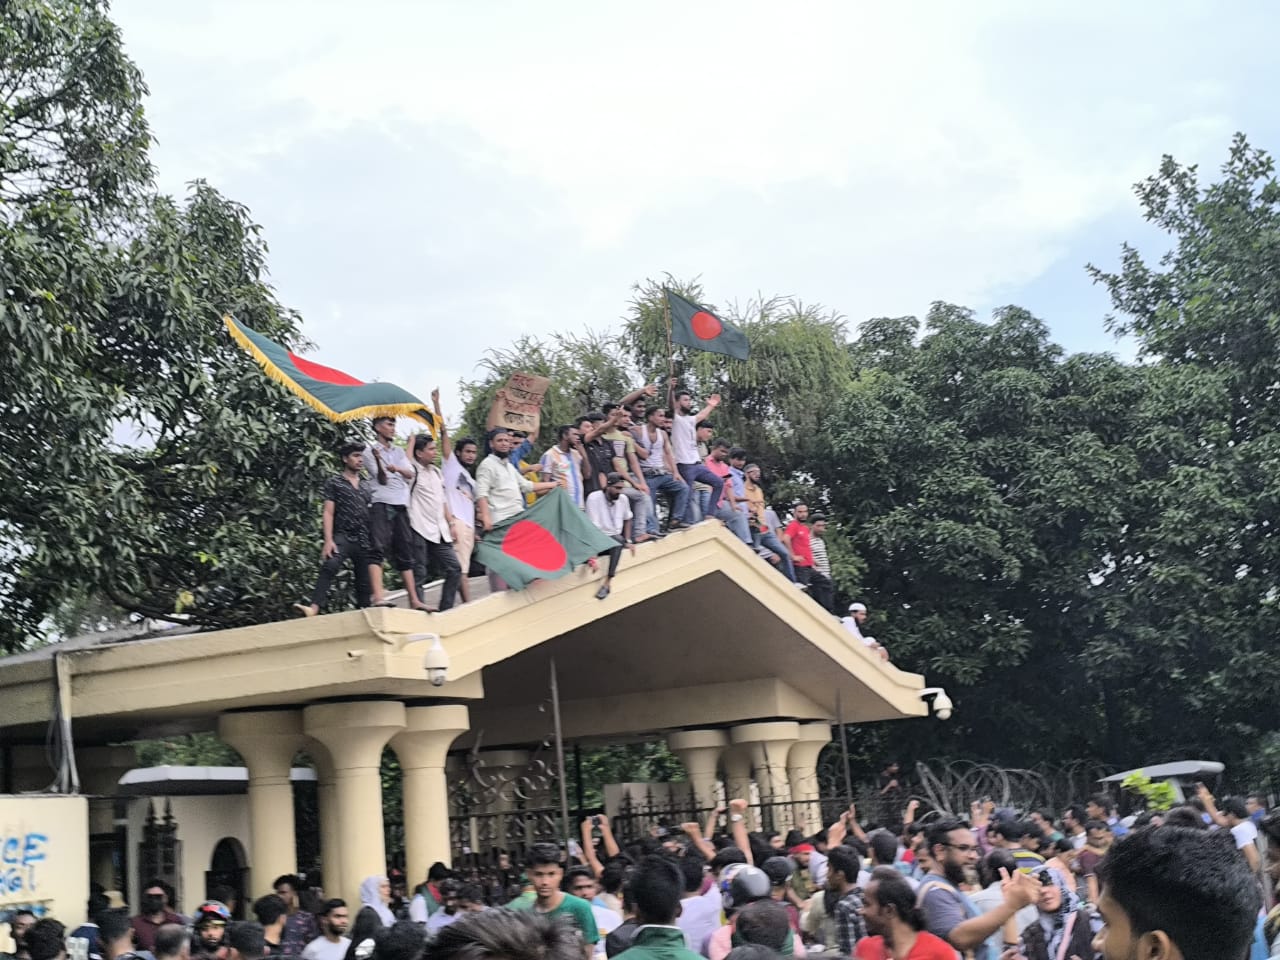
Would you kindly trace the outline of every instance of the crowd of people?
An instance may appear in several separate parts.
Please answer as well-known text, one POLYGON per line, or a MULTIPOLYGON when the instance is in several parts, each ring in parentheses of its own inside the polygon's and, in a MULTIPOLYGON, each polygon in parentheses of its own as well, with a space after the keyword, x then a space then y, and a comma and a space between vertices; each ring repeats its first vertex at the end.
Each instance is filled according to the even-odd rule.
POLYGON ((1061 811, 1001 809, 975 802, 966 821, 938 811, 922 817, 914 799, 895 823, 861 823, 853 807, 815 834, 748 831, 752 811, 745 798, 716 809, 705 822, 652 828, 645 837, 619 844, 603 814, 581 822, 581 843, 532 845, 520 864, 505 856, 494 888, 436 862, 410 894, 401 873, 366 879, 357 911, 297 877, 284 876, 250 906, 253 920, 233 921, 236 903, 209 899, 188 919, 173 912, 171 889, 157 879, 144 888, 140 913, 132 917, 96 892, 90 922, 67 938, 61 923, 20 913, 11 921, 19 960, 66 960, 70 943, 91 960, 250 960, 302 957, 306 960, 594 960, 759 960, 824 955, 874 960, 1239 960, 1280 956, 1280 908, 1273 906, 1280 877, 1280 815, 1267 813, 1262 797, 1216 799, 1204 788, 1185 805, 1120 820, 1107 794, 1061 811))
MULTIPOLYGON (((648 385, 556 429, 556 442, 538 456, 528 435, 503 428, 492 428, 483 439, 450 437, 440 410, 439 391, 431 393, 441 435, 415 435, 404 448, 396 444, 394 418, 374 419, 372 441, 346 443, 337 451, 343 469, 324 484, 322 565, 311 598, 294 606, 302 615, 315 616, 323 607, 335 577, 348 561, 354 568, 358 606, 392 605, 384 589, 383 563, 389 561, 402 578, 410 608, 429 610, 423 588, 432 572, 442 579, 438 611, 469 599, 468 576, 476 540, 526 509, 539 497, 559 487, 616 544, 596 596, 607 598, 623 552, 706 520, 717 520, 824 609, 835 615, 835 588, 826 541, 827 519, 804 503, 783 504, 770 496, 761 466, 750 461, 750 452, 716 432, 712 417, 721 400, 714 394, 700 407, 672 381, 666 402, 659 402, 657 385, 648 385)), ((843 622, 853 634, 886 658, 883 646, 860 632, 866 606, 854 603, 843 622)), ((500 578, 490 572, 490 589, 506 589, 500 578)))

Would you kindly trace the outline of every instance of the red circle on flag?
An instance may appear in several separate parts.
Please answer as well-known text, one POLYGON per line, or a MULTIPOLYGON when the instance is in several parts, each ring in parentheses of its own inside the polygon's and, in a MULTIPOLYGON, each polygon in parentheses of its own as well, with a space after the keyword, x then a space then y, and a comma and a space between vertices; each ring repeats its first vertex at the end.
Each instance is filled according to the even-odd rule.
POLYGON ((698 311, 691 319, 691 327, 694 333, 699 339, 707 340, 716 339, 723 331, 723 326, 720 320, 712 314, 706 311, 698 311))
POLYGON ((530 520, 520 520, 510 528, 502 542, 503 553, 542 572, 554 572, 562 569, 568 561, 566 550, 545 528, 530 520))

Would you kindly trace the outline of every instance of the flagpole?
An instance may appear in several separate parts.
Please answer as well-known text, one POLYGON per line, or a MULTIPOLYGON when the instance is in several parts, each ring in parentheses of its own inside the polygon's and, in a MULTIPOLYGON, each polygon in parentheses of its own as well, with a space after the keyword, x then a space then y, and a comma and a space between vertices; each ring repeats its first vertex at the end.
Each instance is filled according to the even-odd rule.
POLYGON ((550 666, 550 685, 553 713, 554 734, 559 786, 559 795, 562 832, 565 842, 566 858, 572 836, 570 825, 565 760, 558 679, 558 674, 555 658, 552 656, 550 666))
MULTIPOLYGON (((672 336, 672 328, 670 302, 666 289, 664 287, 664 312, 668 352, 669 380, 669 402, 674 403, 674 386, 671 382, 675 379, 674 364, 674 352, 672 336)), ((675 410, 669 411, 674 417, 675 410)))
POLYGON ((846 734, 846 730, 840 689, 836 689, 836 706, 837 720, 844 770, 844 780, 847 805, 852 806, 853 802, 853 792, 851 780, 850 762, 846 734))

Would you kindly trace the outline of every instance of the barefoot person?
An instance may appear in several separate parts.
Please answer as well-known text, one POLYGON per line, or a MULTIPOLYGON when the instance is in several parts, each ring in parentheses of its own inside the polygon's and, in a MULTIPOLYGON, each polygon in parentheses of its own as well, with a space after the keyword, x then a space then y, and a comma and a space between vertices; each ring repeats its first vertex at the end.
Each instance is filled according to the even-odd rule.
POLYGON ((294 608, 308 617, 318 614, 326 599, 334 577, 349 559, 353 565, 358 607, 367 607, 371 605, 370 554, 370 493, 362 481, 363 445, 355 443, 345 443, 339 448, 338 455, 342 463, 342 472, 327 479, 323 488, 324 505, 322 519, 324 537, 319 574, 309 604, 294 604, 294 608))

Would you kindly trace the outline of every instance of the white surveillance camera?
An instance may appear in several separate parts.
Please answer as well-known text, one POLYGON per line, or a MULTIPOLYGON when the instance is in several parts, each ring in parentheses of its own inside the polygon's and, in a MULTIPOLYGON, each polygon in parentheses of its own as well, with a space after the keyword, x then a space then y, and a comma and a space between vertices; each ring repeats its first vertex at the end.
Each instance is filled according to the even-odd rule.
POLYGON ((423 667, 429 681, 433 686, 440 687, 446 682, 450 660, 448 654, 443 647, 437 634, 423 634, 410 637, 408 642, 427 641, 431 642, 423 661, 423 667))
POLYGON ((932 696, 933 714, 942 720, 948 720, 952 715, 954 707, 953 703, 943 688, 925 688, 919 692, 920 698, 926 700, 932 696))

